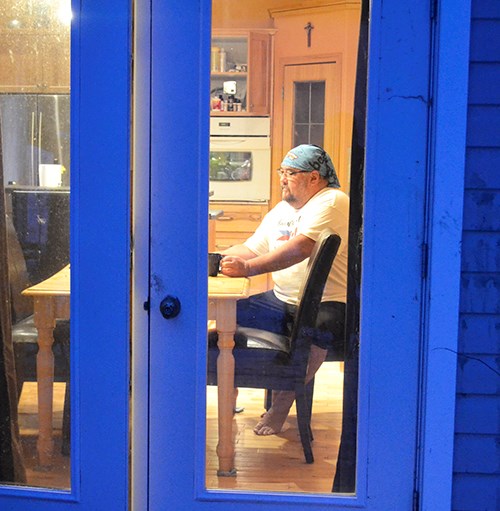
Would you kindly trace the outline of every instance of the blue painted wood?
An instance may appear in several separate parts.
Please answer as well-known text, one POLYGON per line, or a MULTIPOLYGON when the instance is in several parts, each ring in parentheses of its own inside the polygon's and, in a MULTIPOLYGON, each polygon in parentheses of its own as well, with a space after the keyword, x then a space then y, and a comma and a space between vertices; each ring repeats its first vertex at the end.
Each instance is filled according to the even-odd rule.
POLYGON ((498 353, 500 342, 500 315, 489 314, 481 315, 462 313, 460 316, 460 325, 459 348, 460 352, 475 354, 489 354, 498 353))
POLYGON ((453 511, 498 511, 498 489, 500 486, 500 475, 491 475, 455 474, 454 476, 453 508, 452 506, 453 511))
POLYGON ((499 52, 500 44, 500 3, 493 0, 474 0, 472 12, 471 48, 470 103, 467 147, 466 192, 464 199, 464 229, 462 267, 462 290, 457 381, 456 431, 453 498, 453 511, 499 510, 500 504, 498 490, 500 486, 498 432, 500 421, 500 404, 498 366, 500 346, 500 259, 499 255, 500 217, 499 199, 500 179, 500 142, 498 132, 500 121, 498 87, 500 72, 499 52), (488 363, 493 369, 488 369, 482 362, 488 363))
POLYGON ((455 403, 455 385, 459 290, 458 277, 460 270, 460 249, 463 185, 468 58, 469 22, 470 2, 440 1, 435 26, 433 64, 433 105, 431 111, 430 159, 429 210, 429 225, 428 242, 431 250, 428 280, 424 285, 429 298, 425 308, 423 326, 424 337, 423 348, 424 371, 422 376, 421 435, 420 464, 419 469, 420 509, 428 511, 450 509, 453 454, 455 403))
POLYGON ((500 19, 500 3, 496 0, 474 0, 472 8, 472 18, 474 19, 483 18, 500 19))
POLYGON ((471 435, 457 434, 455 440, 455 458, 454 471, 459 472, 482 474, 498 474, 500 477, 500 445, 496 435, 471 435))
POLYGON ((466 161, 467 171, 465 177, 465 183, 467 188, 485 189, 500 189, 500 148, 467 148, 466 153, 466 161))
POLYGON ((500 30, 500 20, 495 19, 491 20, 480 19, 482 20, 473 20, 471 24, 471 41, 470 46, 471 62, 498 62, 500 53, 500 41, 498 37, 498 34, 500 30))
POLYGON ((499 391, 500 385, 500 359, 496 354, 492 355, 479 355, 461 354, 458 358, 457 383, 457 392, 469 395, 474 394, 496 395, 499 391))
POLYGON ((461 267, 463 272, 496 272, 500 266, 500 232, 467 231, 463 233, 462 250, 462 265, 461 267))
POLYGON ((488 434, 493 435, 498 433, 498 425, 500 422, 500 408, 498 405, 498 395, 468 395, 460 394, 457 396, 456 419, 456 424, 455 433, 482 434, 488 434))
MULTIPOLYGON (((500 146, 500 107, 496 106, 470 106, 468 115, 467 138, 467 145, 470 147, 496 147, 500 146)), ((498 27, 500 31, 500 21, 498 27)))
POLYGON ((500 314, 500 272, 495 273, 483 274, 477 274, 463 273, 461 280, 461 291, 460 312, 475 313, 479 313, 500 314))
POLYGON ((472 63, 470 67, 469 103, 472 105, 482 105, 486 104, 495 105, 500 105, 500 87, 494 85, 496 84, 500 84, 500 67, 495 63, 482 63, 472 63), (488 88, 484 86, 485 82, 491 84, 488 88))
POLYGON ((78 46, 77 75, 72 77, 72 138, 76 147, 77 174, 72 172, 72 204, 75 208, 72 229, 72 315, 76 341, 77 365, 73 365, 79 399, 74 404, 76 424, 80 424, 81 465, 75 467, 74 481, 81 484, 81 509, 125 509, 128 499, 128 453, 129 447, 128 430, 129 414, 130 298, 130 145, 131 49, 132 45, 131 6, 128 0, 114 0, 104 3, 98 0, 87 0, 81 3, 79 32, 72 42, 78 46))
POLYGON ((500 190, 490 190, 484 189, 482 190, 466 190, 464 198, 464 215, 463 226, 464 230, 491 231, 500 231, 500 190))

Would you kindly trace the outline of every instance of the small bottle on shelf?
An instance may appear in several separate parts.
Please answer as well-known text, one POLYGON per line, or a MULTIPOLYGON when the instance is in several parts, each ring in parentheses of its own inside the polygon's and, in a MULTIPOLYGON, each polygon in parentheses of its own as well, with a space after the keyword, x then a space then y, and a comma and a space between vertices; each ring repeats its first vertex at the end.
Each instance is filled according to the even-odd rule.
POLYGON ((217 72, 219 71, 220 59, 220 48, 216 46, 212 46, 211 49, 211 71, 213 72, 217 72))
POLYGON ((226 70, 226 52, 223 47, 222 49, 221 47, 219 54, 219 71, 221 72, 225 72, 226 70))

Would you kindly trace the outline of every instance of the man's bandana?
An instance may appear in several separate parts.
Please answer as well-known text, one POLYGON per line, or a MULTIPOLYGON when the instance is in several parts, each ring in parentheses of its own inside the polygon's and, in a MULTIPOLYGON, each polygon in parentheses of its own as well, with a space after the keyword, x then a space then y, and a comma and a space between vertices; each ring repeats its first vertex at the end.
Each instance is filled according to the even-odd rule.
POLYGON ((310 171, 317 170, 323 178, 328 179, 328 187, 339 188, 340 184, 334 168, 333 162, 329 156, 321 147, 314 145, 302 144, 290 150, 286 155, 281 163, 281 167, 287 167, 304 171, 310 171))

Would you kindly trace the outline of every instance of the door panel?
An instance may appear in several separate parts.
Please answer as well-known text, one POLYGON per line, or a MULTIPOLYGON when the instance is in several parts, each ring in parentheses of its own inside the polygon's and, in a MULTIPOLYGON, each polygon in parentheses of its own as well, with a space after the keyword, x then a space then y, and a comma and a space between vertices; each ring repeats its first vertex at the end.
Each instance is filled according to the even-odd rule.
POLYGON ((152 12, 151 200, 151 218, 149 444, 149 509, 162 509, 168 501, 174 509, 256 509, 265 501, 268 508, 309 509, 344 509, 354 506, 370 510, 411 509, 414 480, 421 284, 420 273, 425 181, 427 140, 427 103, 414 99, 428 96, 429 19, 426 5, 401 6, 397 1, 374 3, 372 12, 366 158, 361 320, 361 339, 357 497, 274 494, 205 490, 205 390, 207 299, 208 111, 210 41, 209 2, 202 0, 181 7, 156 2, 152 12), (182 312, 173 319, 164 319, 159 310, 160 302, 168 294, 179 298, 182 312), (197 98, 197 101, 174 101, 180 97, 197 98), (416 22, 420 28, 418 35, 410 30, 416 22))
POLYGON ((339 179, 341 183, 345 183, 344 176, 347 171, 340 172, 340 154, 341 114, 340 110, 341 98, 341 83, 340 64, 333 62, 328 63, 292 65, 285 66, 284 74, 283 121, 283 148, 290 148, 303 143, 310 143, 322 146, 332 157, 335 167, 339 172, 339 179), (315 102, 310 110, 303 104, 309 99, 315 102), (320 134, 315 137, 315 128, 320 134), (323 108, 319 109, 320 104, 323 108))
MULTIPOLYGON (((0 488, 0 508, 28 511, 71 509, 125 509, 128 501, 128 418, 129 384, 130 206, 130 92, 131 16, 129 1, 113 0, 105 4, 91 0, 82 4, 78 1, 73 2, 72 41, 71 140, 71 183, 67 182, 71 191, 70 249, 71 277, 71 489, 54 489, 51 476, 56 467, 46 466, 36 475, 46 488, 22 487, 4 484, 0 488)), ((42 143, 48 142, 47 150, 64 159, 67 154, 58 153, 62 140, 42 134, 42 143)), ((47 9, 41 2, 26 2, 34 11, 47 9)), ((42 130, 48 119, 44 114, 42 118, 42 130)), ((47 261, 46 269, 55 257, 47 261)), ((24 183, 36 186, 36 182, 24 183)))

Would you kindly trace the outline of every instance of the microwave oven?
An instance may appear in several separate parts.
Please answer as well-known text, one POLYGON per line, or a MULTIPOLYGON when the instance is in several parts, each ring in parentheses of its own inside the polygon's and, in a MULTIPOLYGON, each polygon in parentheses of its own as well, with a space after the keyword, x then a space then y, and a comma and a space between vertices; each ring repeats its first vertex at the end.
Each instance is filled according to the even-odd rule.
POLYGON ((270 119, 266 117, 211 117, 210 122, 210 151, 209 172, 211 200, 216 201, 238 201, 261 202, 268 201, 270 197, 271 149, 270 142, 270 119))

